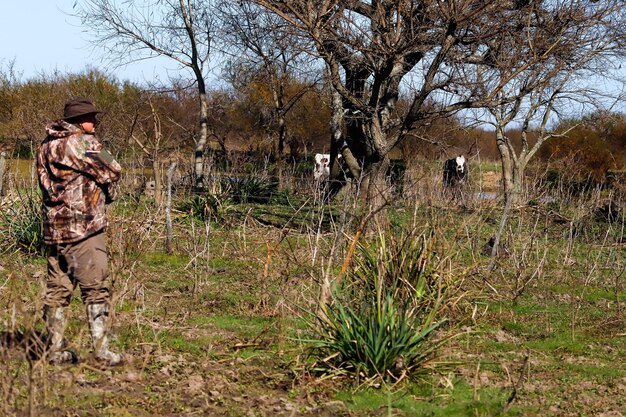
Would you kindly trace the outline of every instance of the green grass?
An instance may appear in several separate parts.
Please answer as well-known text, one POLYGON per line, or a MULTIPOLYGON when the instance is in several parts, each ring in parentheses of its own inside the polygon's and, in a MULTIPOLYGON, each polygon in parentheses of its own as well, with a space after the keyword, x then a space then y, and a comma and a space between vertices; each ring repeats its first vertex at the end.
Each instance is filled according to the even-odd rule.
MULTIPOLYGON (((339 219, 341 206, 312 207, 284 192, 277 203, 230 206, 228 227, 214 227, 205 235, 204 222, 191 221, 179 214, 175 217, 174 254, 163 253, 161 219, 147 232, 131 219, 144 219, 155 210, 146 202, 121 201, 113 210, 113 226, 124 231, 114 235, 130 238, 128 249, 113 240, 112 264, 122 265, 114 291, 121 296, 115 315, 113 347, 136 356, 135 366, 101 372, 87 367, 60 369, 47 366, 44 376, 37 375, 36 398, 47 398, 39 409, 41 415, 100 415, 246 415, 252 409, 259 415, 290 415, 284 404, 292 403, 296 414, 337 415, 323 408, 334 400, 341 401, 351 417, 387 415, 450 416, 532 416, 595 415, 598 410, 619 411, 622 380, 626 367, 621 357, 626 348, 623 303, 626 294, 620 274, 624 264, 624 248, 613 244, 619 228, 610 229, 609 246, 601 243, 608 224, 591 221, 581 222, 578 237, 568 240, 569 226, 555 223, 539 209, 515 210, 507 231, 512 255, 497 260, 494 272, 486 268, 493 259, 479 254, 483 243, 496 231, 501 208, 476 203, 467 209, 442 201, 416 208, 394 206, 389 223, 400 230, 416 226, 434 230, 434 242, 429 252, 445 273, 462 286, 458 302, 448 311, 450 319, 470 318, 454 325, 472 332, 446 342, 440 352, 442 365, 419 374, 419 378, 374 389, 359 385, 356 378, 321 379, 310 367, 315 361, 303 340, 311 337, 300 305, 314 310, 321 278, 329 270, 331 279, 338 277, 354 229, 347 228, 341 236, 334 234, 330 222, 339 219), (501 412, 519 375, 524 355, 530 355, 530 375, 507 412, 501 412), (513 301, 515 279, 530 276, 546 250, 548 257, 541 274, 513 301), (319 218, 323 220, 323 235, 316 242, 316 264, 312 263, 311 245, 319 218), (188 393, 190 376, 203 381, 204 390, 191 397, 188 393), (271 268, 264 273, 268 242, 273 249, 271 268), (196 247, 210 249, 190 265, 196 247), (564 263, 564 251, 571 245, 571 263, 564 263), (133 247, 134 236, 146 238, 141 247, 133 247), (138 380, 125 380, 134 371, 140 374, 138 380)), ((0 255, 0 325, 39 323, 41 296, 45 259, 21 253, 0 255)), ((13 407, 14 415, 25 415, 28 403, 28 365, 17 356, 0 363, 0 384, 6 398, 0 411, 13 407)), ((76 291, 67 340, 87 355, 89 344, 83 305, 76 291)), ((590 202, 567 206, 563 199, 558 208, 562 214, 574 213, 590 202)), ((360 238, 377 248, 370 235, 360 238)), ((382 254, 373 250, 373 258, 383 259, 382 254)))
POLYGON ((514 406, 505 413, 501 412, 510 392, 488 388, 478 388, 474 394, 474 387, 456 379, 452 379, 448 388, 434 387, 427 385, 413 385, 401 390, 393 391, 386 389, 375 390, 371 389, 354 392, 350 391, 342 391, 337 394, 336 398, 347 403, 350 410, 371 415, 396 415, 393 410, 400 410, 404 415, 441 417, 454 416, 519 416, 524 415, 514 406))
POLYGON ((234 333, 240 338, 251 339, 266 333, 270 335, 275 334, 276 330, 275 324, 275 320, 256 317, 243 317, 228 315, 213 315, 209 316, 195 316, 188 318, 187 323, 191 326, 195 326, 204 327, 208 326, 234 333))
POLYGON ((583 337, 578 337, 572 340, 571 334, 559 333, 543 339, 536 339, 526 342, 525 345, 534 350, 552 353, 558 352, 575 355, 582 354, 588 351, 588 346, 591 341, 590 339, 583 337))
POLYGON ((615 291, 602 288, 590 288, 584 292, 584 299, 589 302, 612 301, 622 301, 626 300, 626 291, 615 291))
POLYGON ((206 340, 199 338, 195 339, 191 339, 175 332, 171 331, 163 331, 158 336, 158 341, 162 347, 171 349, 176 352, 181 353, 187 353, 196 356, 201 356, 206 350, 207 345, 206 340))
POLYGON ((563 363, 560 368, 566 371, 571 376, 581 381, 585 381, 594 380, 601 383, 607 382, 609 380, 620 381, 624 376, 623 371, 608 364, 600 364, 596 365, 590 364, 563 363))
POLYGON ((332 230, 332 225, 340 217, 341 213, 338 209, 330 207, 311 206, 312 201, 307 205, 298 206, 290 205, 241 204, 233 207, 233 212, 238 218, 242 220, 247 216, 252 216, 254 219, 262 224, 275 227, 280 229, 284 227, 291 229, 303 229, 316 228, 320 226, 323 232, 328 232, 332 230))
POLYGON ((501 163, 497 162, 483 162, 479 165, 481 166, 472 167, 475 171, 479 170, 483 172, 502 172, 501 163))
POLYGON ((179 255, 172 255, 161 253, 156 253, 148 253, 144 255, 144 261, 148 267, 153 267, 166 266, 169 268, 182 268, 189 262, 189 258, 179 255))

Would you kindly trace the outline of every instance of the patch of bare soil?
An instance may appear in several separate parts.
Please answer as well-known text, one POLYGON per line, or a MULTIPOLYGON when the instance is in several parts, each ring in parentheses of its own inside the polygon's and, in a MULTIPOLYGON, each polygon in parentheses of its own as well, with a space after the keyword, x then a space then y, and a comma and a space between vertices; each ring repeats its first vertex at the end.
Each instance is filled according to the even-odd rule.
MULTIPOLYGON (((297 375, 287 367, 282 358, 265 349, 249 349, 244 359, 239 349, 236 355, 232 347, 235 341, 231 340, 224 345, 214 346, 210 353, 200 356, 168 351, 146 345, 133 347, 127 353, 130 362, 122 366, 113 368, 102 368, 88 356, 87 350, 82 351, 82 362, 74 366, 51 366, 36 358, 31 357, 33 368, 41 370, 33 385, 38 394, 32 412, 25 409, 16 411, 15 415, 58 416, 193 416, 197 415, 230 416, 352 416, 345 404, 329 397, 335 391, 331 383, 324 383, 304 375, 297 375)), ((3 346, 11 350, 13 365, 18 367, 28 363, 23 349, 24 343, 3 346)), ((195 334, 189 333, 188 337, 193 338, 195 334)))

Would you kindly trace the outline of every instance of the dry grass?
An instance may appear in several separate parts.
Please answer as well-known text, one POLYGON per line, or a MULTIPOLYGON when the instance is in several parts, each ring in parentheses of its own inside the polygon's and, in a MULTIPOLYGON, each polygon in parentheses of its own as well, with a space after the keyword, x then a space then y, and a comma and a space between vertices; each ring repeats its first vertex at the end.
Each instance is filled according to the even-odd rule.
MULTIPOLYGON (((451 200, 435 184, 439 175, 433 170, 413 173, 409 187, 388 214, 391 223, 430 225, 436 232, 432 255, 445 261, 447 276, 463 278, 456 306, 465 313, 457 316, 463 336, 446 342, 433 368, 418 381, 376 390, 355 391, 351 380, 322 379, 312 372, 306 346, 297 341, 307 336, 300 308, 314 308, 322 282, 338 277, 355 225, 355 204, 347 195, 335 203, 334 212, 309 203, 275 206, 245 205, 234 207, 226 224, 194 220, 182 212, 174 212, 174 254, 165 254, 164 211, 130 195, 115 205, 108 234, 115 294, 113 345, 133 358, 132 364, 116 369, 100 369, 89 357, 89 344, 83 307, 79 300, 72 304, 68 339, 85 360, 76 367, 52 367, 26 352, 23 343, 5 343, 0 351, 0 414, 10 416, 131 416, 254 415, 265 416, 320 415, 335 416, 398 415, 521 416, 616 415, 626 409, 626 370, 620 357, 625 349, 623 215, 609 223, 593 215, 599 196, 606 197, 605 191, 579 196, 564 194, 514 212, 506 233, 507 255, 497 258, 494 269, 489 269, 492 259, 482 253, 484 243, 495 232, 501 210, 497 202, 476 197, 476 192, 487 188, 486 181, 472 184, 464 200, 451 200)), ((0 323, 2 332, 41 330, 41 295, 45 261, 15 251, 0 256, 0 323)), ((528 200, 545 192, 541 187, 529 191, 528 200)))

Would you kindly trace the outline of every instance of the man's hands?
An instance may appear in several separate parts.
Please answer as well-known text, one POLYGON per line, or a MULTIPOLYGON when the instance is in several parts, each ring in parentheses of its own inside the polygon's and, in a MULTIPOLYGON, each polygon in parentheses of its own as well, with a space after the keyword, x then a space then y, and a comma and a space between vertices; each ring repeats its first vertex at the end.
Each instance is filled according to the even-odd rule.
POLYGON ((119 194, 119 187, 116 182, 113 184, 106 184, 102 186, 102 189, 104 193, 105 197, 105 204, 110 204, 116 200, 119 194))

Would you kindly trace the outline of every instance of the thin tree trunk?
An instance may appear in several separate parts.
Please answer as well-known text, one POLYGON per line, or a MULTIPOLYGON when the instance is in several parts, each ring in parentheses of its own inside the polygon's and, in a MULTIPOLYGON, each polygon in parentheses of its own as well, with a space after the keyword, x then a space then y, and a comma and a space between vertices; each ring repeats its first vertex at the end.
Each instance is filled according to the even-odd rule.
POLYGON ((201 75, 199 76, 199 90, 200 112, 199 137, 196 143, 194 154, 194 165, 195 187, 196 191, 202 190, 204 187, 204 155, 208 139, 208 109, 206 92, 204 82, 200 83, 201 75))
POLYGON ((172 180, 173 173, 176 166, 176 162, 172 162, 170 166, 167 171, 167 181, 166 204, 165 208, 166 220, 166 231, 165 250, 167 254, 172 254, 172 243, 173 235, 171 213, 172 180))
POLYGON ((284 150, 286 138, 286 130, 285 119, 283 115, 279 112, 278 123, 278 145, 277 150, 276 163, 278 174, 279 188, 284 190, 285 186, 283 182, 284 160, 284 150))
POLYGON ((511 154, 511 150, 508 145, 503 133, 497 131, 497 147, 501 158, 504 202, 505 204, 497 232, 495 237, 491 255, 494 257, 489 266, 489 270, 493 269, 495 265, 495 256, 497 255, 502 238, 506 225, 511 207, 516 204, 517 196, 514 182, 515 162, 511 154))
POLYGON ((514 179, 516 172, 515 162, 510 152, 511 152, 504 140, 498 140, 498 149, 500 154, 502 169, 503 191, 505 197, 505 201, 511 201, 513 205, 516 205, 518 197, 515 183, 514 179))
POLYGON ((1 151, 0 156, 0 196, 2 196, 4 175, 6 164, 6 153, 1 151))
POLYGON ((155 206, 158 207, 163 203, 163 188, 161 171, 161 167, 157 157, 155 155, 152 159, 152 165, 155 184, 155 196, 154 194, 155 202, 155 206))

